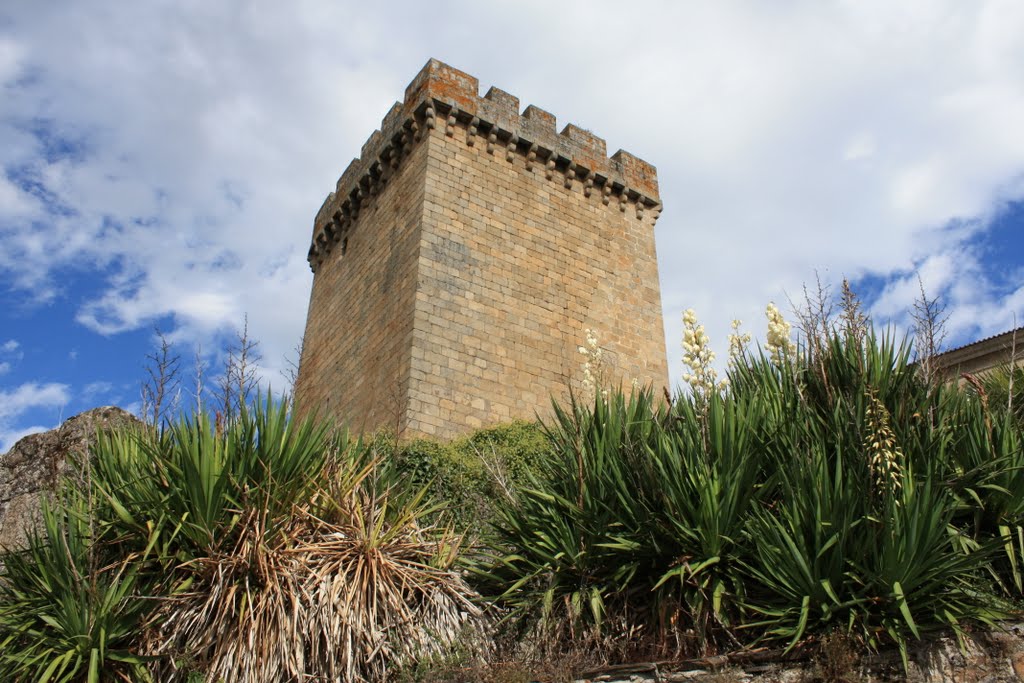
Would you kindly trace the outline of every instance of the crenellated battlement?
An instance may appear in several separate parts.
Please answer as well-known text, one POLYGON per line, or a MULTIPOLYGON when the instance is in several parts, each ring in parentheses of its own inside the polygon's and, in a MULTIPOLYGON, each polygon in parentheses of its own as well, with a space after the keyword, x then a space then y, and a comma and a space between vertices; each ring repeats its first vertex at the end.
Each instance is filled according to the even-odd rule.
POLYGON ((480 144, 493 154, 500 151, 509 162, 522 157, 528 171, 546 174, 546 179, 562 183, 566 188, 582 191, 588 198, 596 192, 606 206, 613 202, 620 211, 633 210, 640 219, 647 208, 655 221, 661 207, 655 166, 620 149, 609 158, 605 140, 571 123, 558 132, 554 115, 531 104, 520 114, 520 99, 493 86, 481 98, 477 78, 431 58, 406 89, 404 101, 395 103, 382 121, 380 129, 374 132, 362 147, 360 157, 350 163, 316 215, 308 261, 314 271, 360 213, 361 206, 381 189, 425 134, 439 128, 452 137, 456 125, 466 130, 466 145, 480 144))

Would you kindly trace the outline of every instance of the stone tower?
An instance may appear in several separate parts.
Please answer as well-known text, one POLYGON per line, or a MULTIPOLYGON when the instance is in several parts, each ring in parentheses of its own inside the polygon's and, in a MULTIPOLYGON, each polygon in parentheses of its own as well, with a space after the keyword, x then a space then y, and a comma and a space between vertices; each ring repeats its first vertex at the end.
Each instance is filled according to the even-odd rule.
POLYGON ((493 87, 480 98, 477 78, 430 59, 346 170, 316 216, 308 258, 314 277, 295 396, 299 412, 313 410, 345 420, 357 431, 389 426, 402 434, 448 437, 489 424, 548 413, 551 396, 565 396, 570 385, 580 389, 585 329, 593 330, 602 348, 609 380, 667 385, 667 367, 653 226, 661 209, 655 167, 621 150, 608 158, 604 140, 570 123, 558 134, 554 115, 531 105, 520 114, 518 98, 493 87))

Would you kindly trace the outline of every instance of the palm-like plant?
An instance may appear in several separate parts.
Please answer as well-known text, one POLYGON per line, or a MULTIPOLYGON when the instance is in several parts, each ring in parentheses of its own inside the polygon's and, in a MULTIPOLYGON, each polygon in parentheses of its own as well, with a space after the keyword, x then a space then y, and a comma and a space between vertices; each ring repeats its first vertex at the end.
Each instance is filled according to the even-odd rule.
POLYGON ((982 576, 992 557, 992 539, 965 522, 985 509, 984 499, 995 495, 997 478, 1006 474, 1008 459, 992 451, 986 420, 955 387, 929 387, 919 380, 908 363, 908 348, 870 337, 864 345, 837 336, 813 362, 779 370, 762 361, 741 370, 739 384, 748 390, 759 385, 764 396, 790 417, 767 424, 764 441, 772 457, 777 490, 755 516, 748 532, 753 555, 748 565, 750 606, 765 617, 758 626, 794 645, 807 634, 842 626, 869 647, 894 640, 905 654, 905 643, 925 630, 993 619, 1001 609, 982 576))
POLYGON ((695 630, 698 640, 710 646, 716 633, 737 623, 744 592, 740 561, 746 551, 743 534, 748 517, 762 492, 765 477, 763 455, 750 427, 763 421, 763 403, 712 394, 698 403, 677 401, 669 428, 659 430, 657 439, 647 454, 652 464, 652 476, 645 484, 645 496, 651 527, 644 532, 656 551, 652 591, 663 615, 661 623, 695 630), (683 610, 682 619, 675 612, 673 608, 683 610))
POLYGON ((121 529, 126 541, 142 542, 154 528, 167 551, 161 556, 168 561, 186 561, 230 540, 244 508, 260 507, 273 519, 286 515, 292 506, 307 499, 314 492, 334 450, 327 425, 313 420, 290 420, 287 402, 275 404, 269 395, 225 425, 217 426, 205 413, 182 418, 157 436, 144 431, 113 434, 99 438, 94 451, 93 478, 100 497, 100 517, 121 529))
POLYGON ((637 539, 649 513, 640 493, 652 470, 647 455, 657 438, 657 425, 668 417, 664 406, 657 406, 649 389, 626 396, 620 391, 606 397, 597 391, 593 405, 572 397, 568 409, 555 405, 555 419, 546 428, 553 452, 541 475, 532 477, 515 502, 500 511, 494 541, 497 548, 504 551, 482 575, 514 617, 538 619, 548 639, 599 634, 608 613, 628 629, 644 606, 647 587, 633 579, 649 571, 651 546, 637 539))
POLYGON ((285 407, 268 398, 220 425, 201 415, 183 420, 159 433, 148 431, 101 436, 93 453, 88 497, 67 495, 56 511, 47 512, 45 537, 35 538, 26 554, 9 556, 1 590, 12 596, 0 611, 0 637, 6 645, 0 664, 10 680, 106 680, 112 677, 165 680, 251 681, 292 680, 384 680, 397 666, 445 652, 460 637, 479 633, 479 611, 457 567, 462 539, 446 528, 419 522, 432 509, 422 492, 398 483, 370 446, 309 422, 292 421, 285 407))
POLYGON ((166 655, 158 668, 159 680, 189 680, 190 670, 177 668, 174 655, 186 652, 191 667, 205 672, 206 680, 256 683, 307 678, 336 681, 385 681, 391 672, 420 658, 443 655, 461 640, 480 641, 480 610, 470 599, 473 595, 454 565, 460 553, 460 538, 444 527, 422 526, 416 521, 427 510, 418 498, 395 501, 364 488, 362 481, 344 491, 322 492, 313 502, 292 511, 286 523, 272 524, 265 513, 250 509, 237 524, 236 543, 191 562, 187 569, 193 580, 191 589, 167 599, 153 618, 152 651, 166 655))
POLYGON ((41 529, 28 535, 26 550, 5 554, 5 569, 0 581, 0 678, 6 681, 47 681, 96 683, 101 680, 149 680, 145 659, 134 653, 132 646, 150 606, 139 596, 138 558, 131 556, 111 556, 90 525, 90 517, 86 498, 68 489, 64 505, 56 507, 44 500, 41 529))
POLYGON ((613 616, 628 628, 662 641, 688 633, 698 649, 714 648, 724 638, 777 639, 792 646, 817 633, 843 628, 868 648, 895 641, 901 648, 927 630, 990 622, 1007 611, 992 589, 992 575, 1006 586, 1018 586, 1024 561, 1020 514, 1024 499, 1024 474, 1019 429, 955 386, 925 384, 909 363, 910 348, 887 335, 836 336, 816 345, 814 356, 752 357, 730 374, 730 392, 678 398, 670 412, 655 409, 648 394, 596 396, 592 405, 574 401, 547 427, 555 454, 549 467, 504 515, 495 540, 506 552, 486 576, 498 582, 500 599, 515 618, 536 618, 568 635, 613 616))

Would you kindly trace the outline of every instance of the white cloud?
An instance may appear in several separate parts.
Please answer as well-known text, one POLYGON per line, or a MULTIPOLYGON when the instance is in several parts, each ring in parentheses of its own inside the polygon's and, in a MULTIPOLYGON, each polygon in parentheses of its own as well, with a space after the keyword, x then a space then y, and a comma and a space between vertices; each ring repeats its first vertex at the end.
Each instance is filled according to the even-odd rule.
POLYGON ((0 422, 12 419, 31 409, 63 406, 68 402, 70 397, 68 385, 57 383, 40 384, 35 382, 31 382, 19 386, 12 390, 0 390, 0 422))
POLYGON ((876 151, 876 142, 873 135, 867 132, 861 132, 851 139, 845 147, 842 158, 848 161, 858 161, 867 159, 873 156, 876 151))
MULTIPOLYGON (((783 302, 819 269, 829 281, 868 274, 896 280, 875 308, 892 312, 906 300, 908 272, 963 251, 965 242, 984 230, 1000 201, 1024 196, 1024 40, 1024 4, 1010 0, 969 3, 946 0, 895 7, 886 2, 755 3, 637 2, 630 8, 643 30, 621 30, 621 6, 610 1, 576 5, 531 1, 448 4, 440 15, 434 8, 369 6, 354 15, 348 6, 328 2, 223 4, 23 3, 9 11, 13 38, 0 36, 0 79, 29 70, 38 76, 6 89, 0 136, 6 179, 0 183, 0 266, 12 285, 44 302, 61 294, 58 272, 70 267, 101 272, 108 279, 102 292, 79 305, 78 321, 105 335, 150 325, 157 317, 172 316, 174 339, 211 346, 247 314, 272 377, 301 334, 311 279, 305 260, 312 216, 344 168, 427 57, 434 56, 558 115, 560 123, 576 122, 657 165, 665 208, 657 229, 669 349, 678 376, 681 310, 696 307, 723 358, 730 319, 741 316, 759 333, 767 300, 783 302), (47 216, 44 231, 30 221, 3 219, 4 215, 36 216, 41 206, 70 208, 47 216), (510 11, 530 31, 504 31, 510 11)), ((956 320, 984 314, 1001 321, 1018 300, 974 277, 953 304, 956 320)), ((948 271, 946 281, 974 273, 963 264, 948 271)))
POLYGON ((12 366, 11 361, 17 362, 22 360, 24 356, 24 352, 20 350, 20 344, 16 340, 12 339, 0 345, 0 355, 9 359, 0 363, 0 375, 9 372, 12 366))
POLYGON ((10 219, 18 219, 38 214, 39 208, 36 202, 28 195, 16 186, 6 177, 0 174, 0 217, 10 219))
POLYGON ((899 274, 891 280, 872 304, 871 311, 875 318, 884 319, 898 319, 906 317, 916 301, 920 298, 922 287, 927 298, 944 297, 954 280, 963 276, 965 272, 977 271, 977 259, 969 254, 957 254, 949 251, 932 255, 917 265, 914 270, 899 274))
POLYGON ((112 382, 100 380, 87 384, 82 390, 82 398, 83 402, 89 403, 98 397, 109 395, 114 388, 112 382))
POLYGON ((122 409, 131 414, 143 420, 142 410, 142 406, 140 401, 132 401, 132 402, 122 405, 122 409))
POLYGON ((40 384, 32 382, 23 384, 11 390, 0 389, 0 453, 6 453, 17 439, 29 433, 45 430, 47 428, 37 427, 26 428, 16 426, 19 419, 30 410, 60 408, 67 404, 70 398, 69 388, 67 384, 53 383, 40 384))
POLYGON ((945 349, 1020 326, 1024 320, 1024 284, 1000 293, 1000 289, 976 250, 967 249, 933 254, 916 265, 915 269, 894 276, 870 308, 873 318, 892 321, 901 332, 912 330, 911 312, 923 293, 930 299, 937 299, 944 310, 946 338, 945 349))
POLYGON ((0 85, 6 84, 12 81, 20 74, 21 70, 23 55, 23 51, 19 43, 10 38, 0 36, 0 85))

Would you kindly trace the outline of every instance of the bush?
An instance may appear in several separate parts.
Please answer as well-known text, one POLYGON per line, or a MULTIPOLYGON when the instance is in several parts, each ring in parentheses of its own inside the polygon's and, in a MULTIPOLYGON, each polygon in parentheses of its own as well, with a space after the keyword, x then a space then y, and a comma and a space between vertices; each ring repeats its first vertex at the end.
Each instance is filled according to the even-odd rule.
POLYGON ((545 425, 512 422, 444 444, 420 439, 400 446, 384 436, 365 443, 289 417, 287 408, 268 399, 222 424, 195 415, 163 430, 101 436, 93 452, 91 484, 83 495, 68 488, 23 553, 7 554, 0 582, 0 677, 11 681, 125 679, 259 681, 304 677, 356 680, 430 676, 447 666, 455 676, 472 675, 485 640, 479 597, 465 580, 470 575, 509 627, 503 635, 531 657, 585 653, 591 663, 604 656, 675 655, 772 642, 791 648, 823 635, 870 649, 896 643, 906 657, 907 643, 937 629, 966 630, 1007 616, 1024 593, 1024 453, 1019 416, 993 402, 996 390, 925 384, 908 363, 909 349, 888 338, 834 336, 807 354, 749 357, 730 372, 730 389, 677 398, 670 406, 647 389, 570 398, 545 425))
POLYGON ((567 408, 555 405, 555 419, 544 428, 553 448, 549 458, 520 490, 517 499, 499 509, 495 527, 493 564, 479 573, 492 596, 521 623, 537 622, 542 632, 540 638, 555 645, 574 636, 602 638, 601 628, 608 614, 616 620, 618 628, 627 630, 639 620, 634 611, 651 614, 645 593, 652 587, 643 579, 649 574, 655 549, 643 533, 650 523, 641 488, 652 476, 646 453, 658 435, 657 422, 667 416, 656 407, 649 390, 626 397, 619 391, 606 400, 599 392, 591 405, 573 398, 567 408))
POLYGON ((478 534, 493 520, 498 510, 516 497, 517 492, 546 461, 550 446, 539 424, 517 421, 484 429, 446 443, 425 439, 418 439, 396 446, 390 440, 377 444, 383 453, 393 449, 393 455, 383 458, 394 471, 392 477, 404 479, 416 487, 427 487, 429 498, 445 503, 442 511, 458 528, 478 534))

